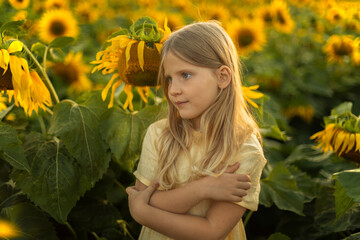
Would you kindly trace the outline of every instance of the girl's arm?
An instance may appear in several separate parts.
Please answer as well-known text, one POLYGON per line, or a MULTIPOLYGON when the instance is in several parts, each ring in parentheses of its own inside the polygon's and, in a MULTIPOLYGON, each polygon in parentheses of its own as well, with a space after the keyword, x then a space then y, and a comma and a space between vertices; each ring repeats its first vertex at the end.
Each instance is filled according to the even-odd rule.
POLYGON ((217 239, 224 239, 238 222, 247 209, 233 203, 227 202, 215 201, 209 209, 205 217, 196 216, 171 213, 151 206, 148 203, 152 193, 155 191, 157 185, 153 184, 141 192, 132 187, 126 189, 129 196, 129 205, 130 211, 133 217, 137 222, 165 235, 175 239, 217 239))
MULTIPOLYGON (((238 202, 242 201, 242 197, 246 196, 247 191, 250 187, 250 179, 248 175, 238 174, 233 174, 239 167, 239 163, 236 163, 228 168, 226 172, 217 178, 209 176, 200 179, 187 184, 182 187, 166 191, 156 191, 152 196, 150 200, 150 205, 163 210, 174 213, 186 213, 194 206, 204 199, 210 199, 220 201, 227 201, 238 202)), ((145 189, 148 187, 138 180, 136 180, 135 189, 140 191, 145 189)))

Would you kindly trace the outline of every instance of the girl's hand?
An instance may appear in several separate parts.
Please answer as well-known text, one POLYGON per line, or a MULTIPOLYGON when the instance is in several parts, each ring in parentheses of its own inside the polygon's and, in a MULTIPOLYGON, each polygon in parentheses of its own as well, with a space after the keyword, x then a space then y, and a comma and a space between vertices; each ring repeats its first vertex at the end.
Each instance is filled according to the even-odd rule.
POLYGON ((132 216, 136 221, 140 223, 141 221, 141 216, 144 211, 149 205, 150 198, 153 193, 155 192, 159 185, 157 181, 154 181, 145 189, 141 191, 137 190, 134 185, 125 189, 128 195, 129 209, 132 216))
POLYGON ((206 198, 218 201, 225 201, 238 202, 242 201, 243 197, 247 195, 247 191, 251 186, 251 181, 250 176, 243 174, 236 174, 235 171, 239 168, 240 164, 238 162, 228 167, 227 171, 218 177, 207 176, 199 181, 203 181, 205 198, 206 198))

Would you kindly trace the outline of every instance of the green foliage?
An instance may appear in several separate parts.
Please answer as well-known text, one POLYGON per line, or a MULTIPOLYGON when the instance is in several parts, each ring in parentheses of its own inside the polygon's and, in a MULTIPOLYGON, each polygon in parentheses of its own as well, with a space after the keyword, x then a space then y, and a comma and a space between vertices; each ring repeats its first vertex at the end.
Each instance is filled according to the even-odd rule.
POLYGON ((30 171, 30 167, 27 160, 26 160, 23 149, 22 150, 21 144, 18 138, 16 130, 9 126, 5 124, 0 122, 0 154, 2 153, 4 156, 4 160, 8 161, 13 167, 20 169, 25 170, 28 172, 30 171))
POLYGON ((271 235, 267 240, 290 240, 292 239, 287 236, 281 233, 275 233, 271 235))

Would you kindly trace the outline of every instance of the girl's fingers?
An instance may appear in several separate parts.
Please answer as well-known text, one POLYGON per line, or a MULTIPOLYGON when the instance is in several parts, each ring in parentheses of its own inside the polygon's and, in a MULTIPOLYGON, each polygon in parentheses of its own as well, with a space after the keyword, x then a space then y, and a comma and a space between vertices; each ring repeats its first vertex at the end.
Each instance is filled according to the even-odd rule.
POLYGON ((228 166, 227 170, 224 172, 229 173, 233 173, 238 169, 240 165, 239 162, 236 162, 236 163, 230 166, 228 166))
POLYGON ((152 182, 144 191, 144 193, 145 193, 149 196, 150 196, 155 192, 159 185, 160 184, 156 181, 152 182))
POLYGON ((126 190, 127 194, 129 195, 135 192, 137 192, 137 189, 136 191, 135 186, 130 186, 132 187, 127 187, 126 190))

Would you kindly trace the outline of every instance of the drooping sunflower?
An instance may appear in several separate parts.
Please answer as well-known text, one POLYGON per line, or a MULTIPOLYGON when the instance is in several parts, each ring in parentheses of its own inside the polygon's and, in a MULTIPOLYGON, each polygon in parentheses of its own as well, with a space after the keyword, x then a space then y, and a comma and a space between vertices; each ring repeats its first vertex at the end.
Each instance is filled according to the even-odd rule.
POLYGON ((30 70, 26 59, 15 55, 22 51, 23 45, 21 41, 12 41, 8 48, 4 48, 0 49, 0 90, 6 90, 6 92, 9 97, 9 102, 14 98, 15 106, 21 106, 27 115, 31 115, 33 110, 37 113, 39 108, 46 109, 45 105, 50 106, 52 105, 49 91, 38 75, 35 71, 30 70))
MULTIPOLYGON (((312 135, 309 139, 315 140, 316 143, 318 143, 317 147, 321 149, 323 152, 327 152, 331 151, 336 153, 337 155, 356 162, 360 163, 360 129, 358 125, 359 119, 360 121, 360 116, 356 116, 349 111, 344 112, 340 114, 333 110, 331 117, 324 117, 325 125, 324 130, 318 132, 312 135)), ((343 103, 342 109, 344 105, 343 103)))
POLYGON ((64 62, 52 64, 53 72, 58 76, 66 83, 70 86, 69 90, 71 91, 73 90, 78 93, 92 89, 92 83, 87 76, 90 71, 90 66, 83 63, 82 55, 83 56, 82 52, 75 53, 71 52, 65 57, 64 62))
POLYGON ((160 60, 160 53, 163 42, 171 32, 165 21, 165 30, 159 28, 154 20, 148 17, 143 17, 134 22, 130 29, 130 33, 127 29, 123 29, 118 32, 113 34, 107 42, 105 50, 98 52, 96 57, 96 61, 90 62, 97 65, 91 72, 101 71, 103 75, 113 73, 112 77, 102 92, 102 99, 105 100, 111 87, 111 96, 108 108, 113 107, 114 91, 123 83, 125 84, 124 91, 127 96, 123 109, 129 108, 132 112, 134 110, 132 102, 133 97, 132 88, 133 86, 137 87, 138 92, 144 102, 148 102, 146 97, 149 93, 150 87, 157 85, 157 77, 160 60))
POLYGON ((12 223, 4 220, 0 220, 0 238, 7 239, 20 236, 21 234, 19 233, 21 233, 16 226, 12 223))
POLYGON ((253 20, 246 20, 242 21, 234 20, 232 24, 231 22, 227 28, 227 29, 237 49, 241 55, 245 56, 249 53, 255 51, 262 51, 263 46, 266 42, 266 37, 263 26, 262 22, 257 19, 253 20))
POLYGON ((258 108, 258 105, 253 101, 250 99, 258 99, 264 96, 264 94, 263 93, 254 91, 255 89, 256 91, 259 87, 259 85, 253 85, 253 86, 246 87, 248 86, 242 86, 242 89, 245 100, 251 105, 256 108, 258 108))
POLYGON ((293 32, 295 25, 294 21, 291 16, 289 12, 289 9, 287 5, 284 1, 279 0, 272 2, 272 3, 270 7, 274 17, 274 25, 277 30, 281 32, 289 34, 293 32))
POLYGON ((38 31, 40 39, 46 43, 49 43, 58 37, 66 36, 71 37, 75 37, 79 34, 79 29, 77 21, 69 10, 61 9, 54 9, 48 11, 44 13, 40 20, 38 24, 38 31))
POLYGON ((327 41, 324 47, 323 46, 323 50, 327 55, 328 61, 330 62, 334 62, 343 63, 344 59, 344 57, 352 57, 354 53, 356 50, 356 46, 354 43, 353 37, 351 36, 346 36, 332 35, 327 41))
POLYGON ((14 8, 18 10, 27 8, 29 6, 30 0, 9 0, 10 5, 14 8))

